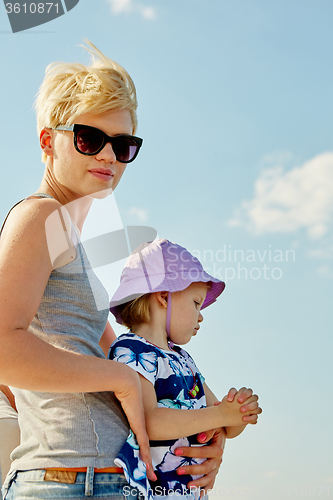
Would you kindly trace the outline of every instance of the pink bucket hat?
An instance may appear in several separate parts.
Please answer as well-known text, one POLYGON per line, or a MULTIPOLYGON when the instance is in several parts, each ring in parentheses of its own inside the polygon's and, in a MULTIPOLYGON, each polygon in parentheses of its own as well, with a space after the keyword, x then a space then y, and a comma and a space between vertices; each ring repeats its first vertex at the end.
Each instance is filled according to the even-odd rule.
POLYGON ((118 323, 122 324, 118 306, 130 301, 144 294, 161 291, 176 292, 184 290, 194 282, 211 282, 211 286, 207 293, 206 297, 201 309, 205 308, 216 301, 217 297, 222 293, 225 287, 225 283, 211 276, 205 272, 199 260, 195 257, 186 249, 165 239, 159 239, 152 242, 141 244, 129 257, 122 272, 119 286, 112 298, 110 304, 110 310, 115 317, 118 323))

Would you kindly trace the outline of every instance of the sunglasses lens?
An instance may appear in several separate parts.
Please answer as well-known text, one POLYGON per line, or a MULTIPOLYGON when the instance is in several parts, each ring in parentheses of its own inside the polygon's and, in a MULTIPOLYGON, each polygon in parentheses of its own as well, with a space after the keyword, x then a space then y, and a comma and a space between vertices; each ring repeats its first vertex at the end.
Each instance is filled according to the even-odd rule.
POLYGON ((129 137, 115 137, 113 141, 113 149, 118 161, 126 163, 132 161, 136 154, 138 150, 138 146, 136 142, 129 137))
POLYGON ((84 154, 93 155, 99 150, 103 143, 103 134, 98 130, 82 129, 77 132, 77 136, 76 141, 78 149, 84 154))

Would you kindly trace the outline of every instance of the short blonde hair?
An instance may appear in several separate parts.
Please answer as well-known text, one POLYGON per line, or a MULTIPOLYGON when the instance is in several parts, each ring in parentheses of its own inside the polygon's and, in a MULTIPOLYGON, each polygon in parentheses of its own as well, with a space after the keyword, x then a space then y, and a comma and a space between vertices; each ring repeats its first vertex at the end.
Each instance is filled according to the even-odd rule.
MULTIPOLYGON (((75 118, 87 112, 97 115, 113 110, 129 110, 133 125, 133 135, 137 127, 137 100, 134 82, 124 68, 104 55, 90 42, 85 41, 90 47, 83 47, 92 55, 92 63, 89 67, 78 63, 68 63, 60 62, 51 64, 46 68, 44 80, 39 90, 35 103, 37 118, 37 130, 38 136, 44 127, 54 128, 59 125, 71 125, 75 118)), ((42 161, 46 162, 46 156, 43 152, 42 161)))
POLYGON ((150 294, 145 294, 131 301, 124 304, 118 306, 119 311, 122 321, 123 325, 130 329, 134 326, 142 323, 146 323, 150 321, 150 294))

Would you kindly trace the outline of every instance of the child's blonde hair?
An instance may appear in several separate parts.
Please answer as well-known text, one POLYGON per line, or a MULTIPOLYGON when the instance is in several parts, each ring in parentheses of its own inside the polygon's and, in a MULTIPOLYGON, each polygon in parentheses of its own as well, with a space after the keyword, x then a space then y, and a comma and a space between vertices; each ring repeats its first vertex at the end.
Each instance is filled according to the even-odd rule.
POLYGON ((150 320, 150 294, 145 294, 131 301, 126 303, 119 306, 119 312, 123 325, 130 329, 135 325, 143 323, 148 323, 150 320))
MULTIPOLYGON (((142 323, 149 323, 151 318, 150 311, 150 298, 151 294, 145 294, 133 300, 118 306, 119 313, 122 321, 122 324, 131 330, 134 325, 138 325, 142 323)), ((207 290, 209 291, 212 286, 212 282, 207 282, 207 290)))
MULTIPOLYGON (((122 66, 103 55, 90 41, 86 40, 90 48, 84 47, 92 56, 92 63, 89 67, 78 63, 68 63, 60 62, 51 64, 46 68, 44 80, 39 90, 35 103, 37 118, 37 130, 38 136, 43 127, 54 128, 59 125, 71 125, 75 118, 87 112, 97 115, 113 110, 120 110, 129 109, 133 125, 133 135, 137 127, 137 101, 135 85, 128 73, 122 66)), ((43 152, 41 160, 45 163, 47 156, 43 152)))

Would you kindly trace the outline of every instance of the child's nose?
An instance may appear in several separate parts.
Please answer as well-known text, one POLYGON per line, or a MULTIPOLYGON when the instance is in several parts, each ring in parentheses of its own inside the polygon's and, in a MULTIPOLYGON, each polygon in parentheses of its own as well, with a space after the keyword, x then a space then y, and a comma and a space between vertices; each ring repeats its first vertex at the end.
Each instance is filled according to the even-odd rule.
POLYGON ((201 312, 199 314, 198 321, 199 323, 203 321, 204 317, 203 319, 203 316, 201 312))

